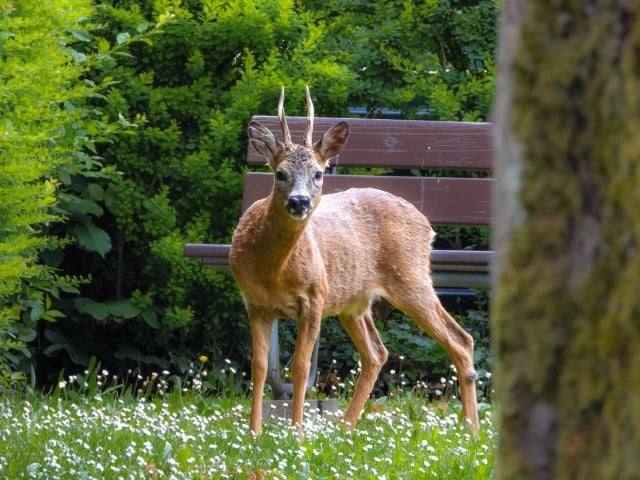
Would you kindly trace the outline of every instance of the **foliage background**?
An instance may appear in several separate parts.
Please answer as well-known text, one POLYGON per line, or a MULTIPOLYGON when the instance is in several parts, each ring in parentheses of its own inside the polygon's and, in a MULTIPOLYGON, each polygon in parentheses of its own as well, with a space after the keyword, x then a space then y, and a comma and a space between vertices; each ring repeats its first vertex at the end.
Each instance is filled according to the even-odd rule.
MULTIPOLYGON (((34 123, 18 130, 22 138, 31 138, 32 130, 46 124, 50 132, 64 131, 64 142, 41 138, 38 148, 47 149, 50 163, 44 167, 24 150, 2 150, 3 169, 17 162, 32 170, 29 182, 10 176, 17 183, 39 189, 34 195, 44 203, 36 211, 57 218, 32 218, 28 239, 37 243, 21 256, 41 273, 16 272, 12 290, 2 298, 4 310, 3 343, 21 339, 29 344, 11 359, 23 372, 36 371, 41 381, 54 381, 61 368, 79 368, 95 355, 112 370, 174 368, 183 372, 198 355, 207 355, 215 364, 231 357, 243 366, 249 355, 249 332, 243 308, 232 280, 182 256, 185 242, 227 243, 238 217, 246 148, 246 125, 253 114, 273 114, 281 84, 288 90, 287 114, 303 114, 303 85, 310 84, 319 116, 350 116, 349 107, 363 107, 367 116, 380 116, 387 108, 406 118, 482 121, 488 117, 493 88, 497 1, 407 1, 169 0, 115 0, 98 2, 93 9, 82 0, 57 0, 61 16, 53 26, 25 0, 13 2, 3 18, 2 68, 9 71, 7 31, 24 40, 29 68, 48 68, 48 75, 61 81, 55 93, 43 88, 5 96, 11 87, 3 74, 3 119, 11 102, 30 108, 48 98, 49 117, 31 110, 34 123), (28 42, 21 30, 26 22, 34 22, 33 31, 54 32, 48 43, 28 42), (34 291, 33 278, 47 279, 44 286, 34 291), (44 66, 44 57, 57 64, 44 66), (70 72, 57 75, 62 66, 70 72)), ((382 328, 392 345, 408 357, 421 357, 420 371, 442 363, 443 354, 425 358, 425 342, 395 314, 382 328)), ((345 369, 353 365, 351 344, 335 324, 328 322, 323 334, 325 363, 336 357, 345 369)), ((486 315, 468 319, 468 328, 486 338, 486 315)), ((10 223, 2 217, 2 228, 10 231, 10 223)))

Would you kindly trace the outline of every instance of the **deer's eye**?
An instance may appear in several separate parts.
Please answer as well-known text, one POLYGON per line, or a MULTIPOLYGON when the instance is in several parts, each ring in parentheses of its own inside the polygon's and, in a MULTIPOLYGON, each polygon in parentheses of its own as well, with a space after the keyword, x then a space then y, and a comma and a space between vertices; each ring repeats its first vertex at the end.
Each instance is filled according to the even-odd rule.
POLYGON ((317 182, 318 181, 322 180, 323 177, 323 173, 320 171, 319 171, 315 173, 314 178, 317 182))
POLYGON ((281 181, 281 182, 286 180, 286 175, 281 171, 276 171, 275 174, 276 180, 281 181))

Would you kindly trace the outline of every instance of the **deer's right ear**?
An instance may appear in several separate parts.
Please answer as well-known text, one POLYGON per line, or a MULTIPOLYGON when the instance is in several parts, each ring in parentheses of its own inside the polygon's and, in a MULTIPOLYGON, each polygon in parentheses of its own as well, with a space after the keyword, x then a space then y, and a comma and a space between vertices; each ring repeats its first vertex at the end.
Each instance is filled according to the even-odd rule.
POLYGON ((253 121, 249 123, 248 134, 250 142, 257 151, 267 159, 269 166, 273 169, 275 165, 275 161, 280 155, 283 149, 281 144, 270 130, 258 122, 253 121))

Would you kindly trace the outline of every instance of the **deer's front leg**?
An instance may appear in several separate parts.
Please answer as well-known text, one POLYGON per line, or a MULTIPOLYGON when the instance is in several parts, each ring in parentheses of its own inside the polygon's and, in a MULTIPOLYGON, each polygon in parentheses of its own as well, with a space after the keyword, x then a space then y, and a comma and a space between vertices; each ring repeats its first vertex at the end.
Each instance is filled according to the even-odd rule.
POLYGON ((303 418, 303 413, 305 394, 310 368, 310 361, 314 347, 319 335, 321 322, 321 312, 315 312, 308 317, 299 319, 295 351, 293 356, 292 369, 293 385, 292 416, 291 420, 293 425, 301 425, 303 418))
POLYGON ((264 388, 268 366, 268 357, 273 320, 266 318, 258 313, 248 308, 252 335, 253 348, 252 359, 252 382, 253 386, 250 425, 250 429, 255 435, 259 435, 261 431, 263 398, 264 388))

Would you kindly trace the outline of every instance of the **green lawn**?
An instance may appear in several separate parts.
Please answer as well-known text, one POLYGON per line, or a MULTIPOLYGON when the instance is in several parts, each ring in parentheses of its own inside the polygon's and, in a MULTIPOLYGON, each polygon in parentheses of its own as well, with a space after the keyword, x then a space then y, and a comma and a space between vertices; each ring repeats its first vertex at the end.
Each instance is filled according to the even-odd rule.
POLYGON ((0 398, 0 478, 15 479, 225 479, 423 479, 491 479, 496 435, 491 418, 491 410, 485 406, 481 414, 481 434, 476 438, 460 423, 456 406, 430 403, 419 395, 402 393, 391 399, 375 401, 369 406, 363 419, 353 432, 346 432, 338 421, 308 416, 305 421, 305 433, 302 442, 286 421, 268 422, 257 439, 248 430, 249 401, 229 395, 212 396, 186 388, 174 388, 171 393, 150 395, 148 390, 134 396, 132 388, 123 394, 116 394, 117 389, 101 384, 99 375, 83 379, 84 389, 72 390, 64 383, 52 394, 17 395, 0 398))

